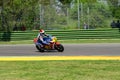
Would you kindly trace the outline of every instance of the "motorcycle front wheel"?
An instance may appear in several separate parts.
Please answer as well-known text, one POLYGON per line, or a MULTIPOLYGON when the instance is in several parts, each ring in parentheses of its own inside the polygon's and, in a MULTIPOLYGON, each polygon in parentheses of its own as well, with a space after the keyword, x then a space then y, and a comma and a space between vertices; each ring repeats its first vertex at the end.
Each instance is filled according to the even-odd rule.
POLYGON ((55 49, 59 52, 63 52, 64 50, 64 49, 63 45, 59 44, 60 45, 55 45, 55 49))

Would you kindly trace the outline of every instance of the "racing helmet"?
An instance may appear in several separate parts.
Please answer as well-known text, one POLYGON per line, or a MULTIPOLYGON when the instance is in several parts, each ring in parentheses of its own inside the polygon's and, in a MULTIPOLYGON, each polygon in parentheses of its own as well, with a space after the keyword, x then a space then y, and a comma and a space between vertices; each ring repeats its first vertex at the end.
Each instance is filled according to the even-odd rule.
POLYGON ((39 32, 43 34, 44 33, 46 32, 42 29, 40 29, 39 32))

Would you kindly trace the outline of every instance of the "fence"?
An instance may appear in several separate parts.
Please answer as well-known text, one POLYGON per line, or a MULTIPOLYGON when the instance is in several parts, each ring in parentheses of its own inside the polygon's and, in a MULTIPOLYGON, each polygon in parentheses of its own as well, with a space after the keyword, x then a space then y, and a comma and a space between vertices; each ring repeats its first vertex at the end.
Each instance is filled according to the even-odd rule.
MULTIPOLYGON (((57 37, 59 40, 66 40, 81 39, 120 39, 120 34, 118 30, 116 29, 107 29, 105 30, 46 30, 46 33, 49 34, 50 34, 57 37)), ((0 41, 16 41, 20 40, 18 41, 23 40, 32 40, 38 35, 38 31, 28 31, 22 32, 24 31, 20 31, 18 32, 0 32, 0 41)))

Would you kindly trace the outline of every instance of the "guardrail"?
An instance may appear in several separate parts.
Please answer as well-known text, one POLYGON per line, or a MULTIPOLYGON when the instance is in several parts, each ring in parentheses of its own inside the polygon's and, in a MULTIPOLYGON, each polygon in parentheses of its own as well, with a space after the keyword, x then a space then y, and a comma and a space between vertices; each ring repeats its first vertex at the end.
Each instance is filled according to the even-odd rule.
MULTIPOLYGON (((49 34, 50 34, 57 37, 59 40, 63 40, 78 39, 120 39, 120 34, 118 30, 116 29, 106 29, 104 30, 46 30, 46 33, 49 34)), ((32 40, 38 35, 38 31, 23 31, 25 32, 21 31, 16 31, 18 32, 0 32, 0 41, 11 41, 26 40, 32 40)))

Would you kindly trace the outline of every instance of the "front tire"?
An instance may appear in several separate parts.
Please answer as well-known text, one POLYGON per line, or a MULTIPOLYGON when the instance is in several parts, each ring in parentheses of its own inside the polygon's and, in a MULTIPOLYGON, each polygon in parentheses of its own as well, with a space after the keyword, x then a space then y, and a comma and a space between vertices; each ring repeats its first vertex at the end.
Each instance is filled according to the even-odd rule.
POLYGON ((60 45, 55 45, 55 49, 59 52, 63 52, 64 50, 64 49, 63 45, 59 44, 60 45))

